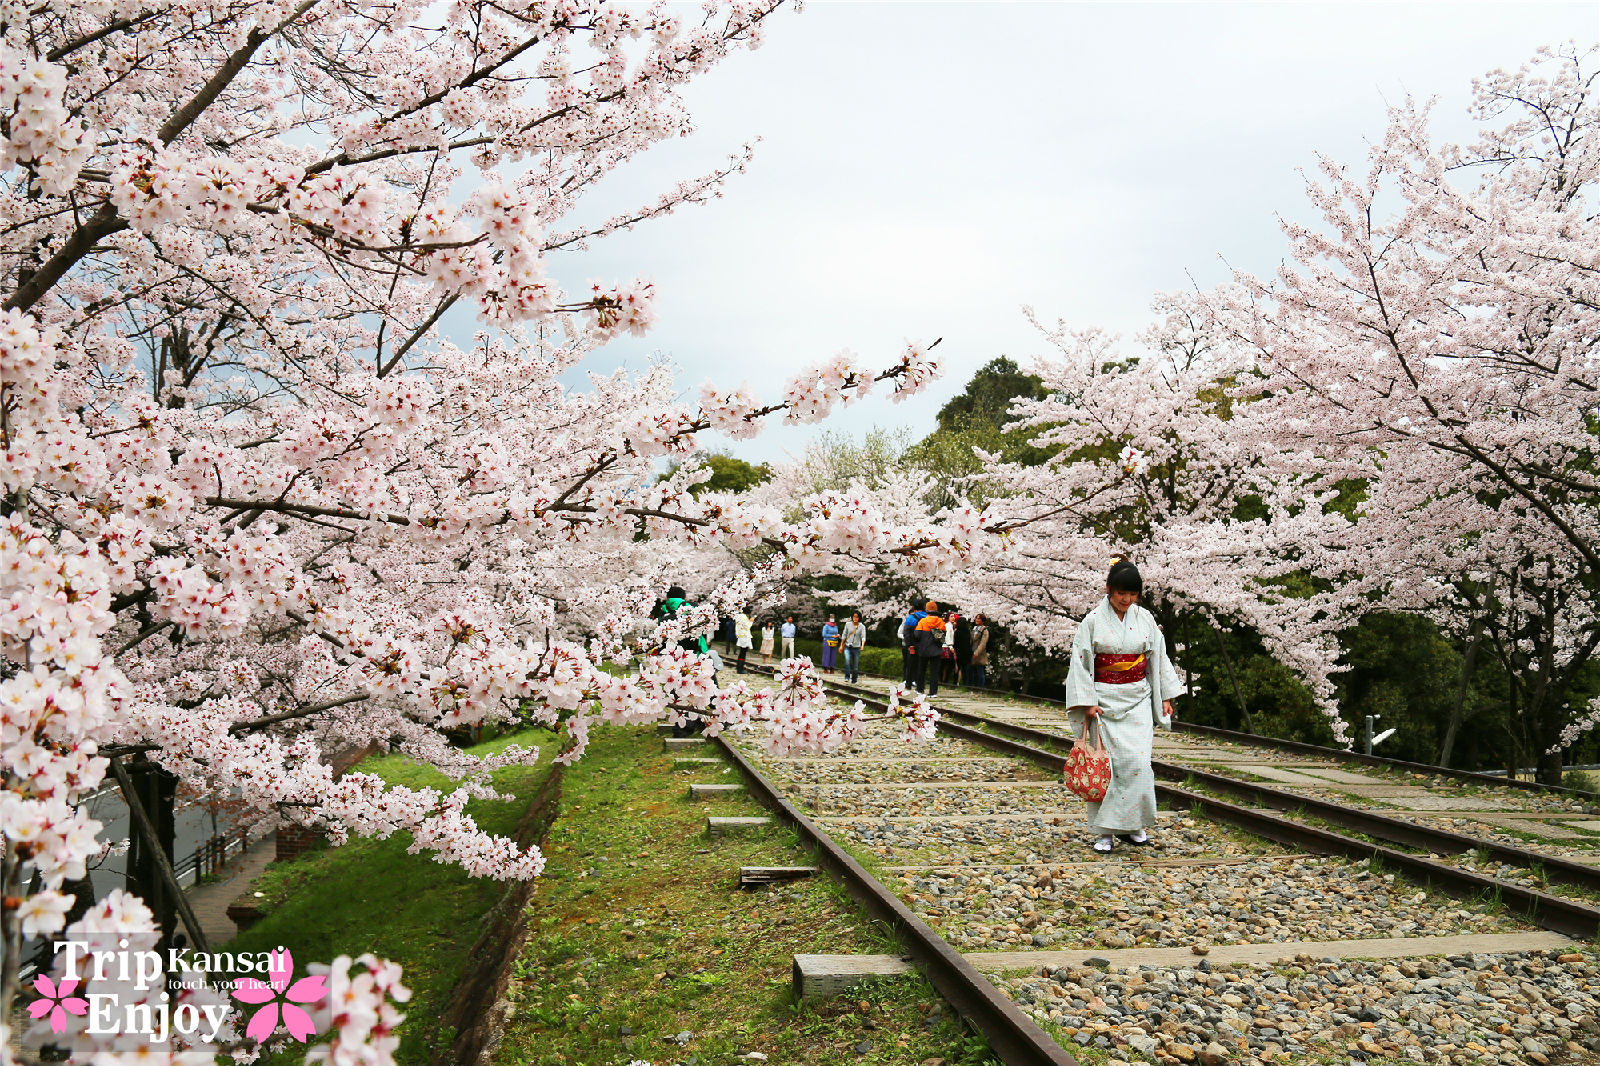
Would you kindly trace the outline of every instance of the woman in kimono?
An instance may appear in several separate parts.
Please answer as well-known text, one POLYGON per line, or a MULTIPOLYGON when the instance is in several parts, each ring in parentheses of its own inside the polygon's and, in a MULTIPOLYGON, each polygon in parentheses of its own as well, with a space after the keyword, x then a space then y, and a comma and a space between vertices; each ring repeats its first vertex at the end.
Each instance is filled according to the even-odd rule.
POLYGON ((768 618, 761 631, 761 640, 760 651, 763 664, 770 663, 773 655, 776 635, 776 630, 773 621, 768 618))
POLYGON ((1083 736, 1087 718, 1095 718, 1111 763, 1112 776, 1104 801, 1086 804, 1089 824, 1098 836, 1092 847, 1099 852, 1111 852, 1117 839, 1136 846, 1151 843, 1146 830, 1156 824, 1156 808, 1151 760, 1155 722, 1170 729, 1173 712, 1171 700, 1187 691, 1169 660, 1164 637, 1152 614, 1135 603, 1143 587, 1138 569, 1125 557, 1118 557, 1107 576, 1106 596, 1079 626, 1073 644, 1066 687, 1066 702, 1075 735, 1083 736))

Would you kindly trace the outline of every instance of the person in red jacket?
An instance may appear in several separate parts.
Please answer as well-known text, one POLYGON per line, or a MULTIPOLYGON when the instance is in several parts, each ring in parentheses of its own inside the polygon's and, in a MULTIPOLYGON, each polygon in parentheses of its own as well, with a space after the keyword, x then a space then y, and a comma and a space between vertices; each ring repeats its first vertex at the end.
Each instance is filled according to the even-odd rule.
POLYGON ((917 669, 914 687, 930 696, 937 695, 939 682, 939 673, 944 648, 945 622, 938 616, 938 603, 929 600, 926 606, 927 614, 915 625, 914 642, 908 649, 917 657, 917 669))

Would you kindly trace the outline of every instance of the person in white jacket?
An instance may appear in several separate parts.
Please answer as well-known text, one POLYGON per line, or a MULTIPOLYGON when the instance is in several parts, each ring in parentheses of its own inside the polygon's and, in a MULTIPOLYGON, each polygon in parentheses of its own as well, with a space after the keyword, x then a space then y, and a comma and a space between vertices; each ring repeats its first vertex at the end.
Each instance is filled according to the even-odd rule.
POLYGON ((738 651, 736 673, 742 674, 746 673, 746 656, 753 646, 752 633, 753 621, 745 609, 741 608, 735 618, 735 638, 738 651))

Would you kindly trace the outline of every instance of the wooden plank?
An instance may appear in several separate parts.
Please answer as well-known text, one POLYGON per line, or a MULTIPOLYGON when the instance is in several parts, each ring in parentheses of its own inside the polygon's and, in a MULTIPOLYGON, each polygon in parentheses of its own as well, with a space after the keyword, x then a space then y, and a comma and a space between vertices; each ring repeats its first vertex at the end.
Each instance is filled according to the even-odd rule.
POLYGON ((773 757, 762 760, 774 766, 825 764, 832 765, 866 763, 909 764, 938 763, 972 763, 976 762, 1015 763, 1014 759, 1002 756, 943 756, 929 755, 917 757, 832 756, 822 757, 773 757))
MULTIPOLYGON (((885 872, 956 872, 980 869, 1021 869, 1045 872, 1074 869, 1107 869, 1113 860, 1099 859, 1092 861, 1037 861, 1025 863, 994 863, 990 864, 968 863, 937 865, 905 865, 880 867, 885 872)), ((1279 855, 1253 855, 1154 859, 1123 858, 1116 863, 1121 866, 1172 868, 1238 866, 1260 861, 1275 862, 1297 862, 1319 858, 1305 852, 1279 855)), ((1120 853, 1126 856, 1129 852, 1119 847, 1120 853)))
POLYGON ((937 781, 903 782, 825 782, 807 783, 802 786, 820 791, 834 789, 877 790, 902 789, 953 789, 966 788, 991 790, 1043 788, 1064 789, 1063 783, 1057 780, 941 780, 937 781))
MULTIPOLYGON (((1314 942, 1290 942, 1210 946, 1206 956, 1213 965, 1224 963, 1274 964, 1294 961, 1295 957, 1329 958, 1392 959, 1484 953, 1552 951, 1575 949, 1577 943, 1557 933, 1543 932, 1455 935, 1314 942)), ((985 972, 1084 966, 1093 958, 1096 964, 1116 967, 1155 966, 1181 968, 1195 966, 1201 959, 1188 948, 1137 948, 1113 950, 1088 948, 1073 950, 1049 950, 963 953, 966 960, 985 972)), ((796 955, 793 961, 793 981, 798 998, 805 1000, 829 998, 845 993, 865 979, 909 973, 914 967, 897 955, 796 955)))
POLYGON ((722 835, 726 833, 768 826, 772 820, 764 816, 756 817, 707 817, 707 832, 711 835, 722 835))
MULTIPOLYGON (((1041 819, 1053 825, 1080 826, 1083 815, 1081 809, 1063 808, 1051 808, 1032 813, 1002 813, 978 815, 921 815, 899 816, 867 815, 839 816, 817 815, 814 820, 831 824, 868 824, 879 823, 902 824, 926 824, 930 823, 961 824, 988 822, 1011 822, 1041 819)), ((1184 812, 1157 810, 1158 822, 1181 817, 1184 812)))
POLYGON ((737 784, 690 784, 689 789, 691 799, 700 800, 706 799, 716 796, 744 792, 744 786, 737 784))
POLYGON ((723 760, 713 757, 679 757, 674 760, 674 769, 678 770, 691 769, 699 769, 708 764, 723 764, 723 760))
POLYGON ((911 972, 915 967, 899 957, 890 955, 798 955, 793 956, 793 981, 797 997, 802 1000, 832 998, 867 980, 878 977, 899 975, 911 972))
POLYGON ((663 740, 664 750, 669 752, 690 749, 708 744, 705 737, 665 737, 663 740))
MULTIPOLYGON (((1286 942, 1210 946, 1206 956, 1214 965, 1222 963, 1275 964, 1298 956, 1377 959, 1389 959, 1477 953, 1529 952, 1574 949, 1576 942, 1558 933, 1539 931, 1502 934, 1472 934, 1316 942, 1286 942)), ((1117 967, 1146 965, 1180 967, 1197 965, 1199 959, 1190 948, 1156 948, 1049 950, 965 953, 967 960, 980 970, 992 971, 1083 966, 1090 957, 1104 960, 1117 967)))
POLYGON ((768 867, 755 867, 748 866, 740 868, 739 881, 741 887, 753 887, 761 885, 786 882, 808 878, 816 874, 818 869, 812 866, 768 867))

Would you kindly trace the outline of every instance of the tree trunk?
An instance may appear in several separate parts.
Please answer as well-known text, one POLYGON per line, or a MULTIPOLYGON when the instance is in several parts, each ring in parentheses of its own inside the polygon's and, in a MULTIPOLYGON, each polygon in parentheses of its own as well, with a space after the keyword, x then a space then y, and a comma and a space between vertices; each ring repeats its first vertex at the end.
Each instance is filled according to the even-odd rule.
MULTIPOLYGON (((139 832, 130 829, 130 845, 126 866, 126 889, 140 896, 150 908, 162 932, 158 951, 165 952, 177 930, 177 902, 169 888, 154 850, 139 832)), ((167 865, 172 864, 175 841, 175 805, 177 778, 150 761, 140 759, 125 764, 135 792, 158 837, 167 865)))
POLYGON ((1449 766, 1457 733, 1463 716, 1464 703, 1475 669, 1476 660, 1481 642, 1481 628, 1475 624, 1465 654, 1457 693, 1450 714, 1440 748, 1438 764, 1442 766, 1449 766))
POLYGON ((1559 750, 1551 752, 1540 750, 1537 763, 1536 780, 1542 784, 1559 786, 1562 782, 1563 768, 1563 753, 1559 750))
POLYGON ((1255 733, 1256 728, 1243 696, 1233 665, 1219 626, 1213 626, 1212 631, 1222 656, 1236 699, 1239 709, 1243 728, 1246 732, 1255 733))

